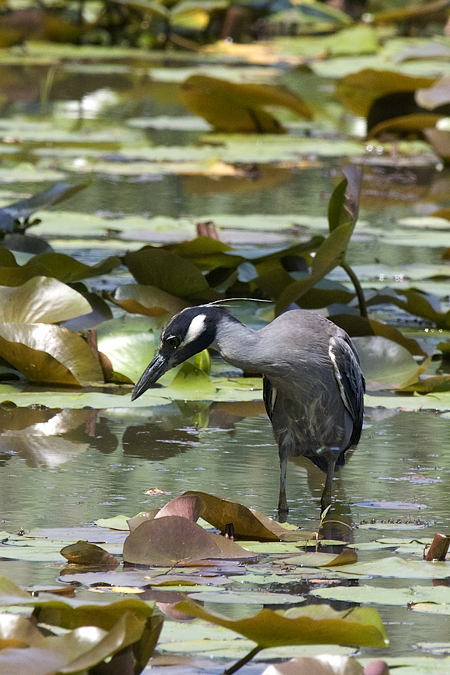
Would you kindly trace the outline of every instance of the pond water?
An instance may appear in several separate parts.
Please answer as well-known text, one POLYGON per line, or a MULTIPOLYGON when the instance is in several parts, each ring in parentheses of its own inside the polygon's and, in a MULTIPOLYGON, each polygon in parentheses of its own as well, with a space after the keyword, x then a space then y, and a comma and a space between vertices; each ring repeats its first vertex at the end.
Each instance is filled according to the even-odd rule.
MULTIPOLYGON (((186 490, 200 490, 237 501, 275 517, 278 494, 278 458, 271 427, 261 404, 214 404, 177 402, 156 408, 134 407, 125 400, 129 395, 118 397, 117 407, 104 410, 0 409, 0 516, 3 530, 12 532, 91 525, 97 519, 158 508, 186 490)), ((388 410, 381 408, 367 408, 362 441, 334 482, 334 517, 348 525, 340 529, 357 545, 380 537, 423 538, 450 531, 448 503, 450 418, 432 411, 388 410)), ((94 173, 91 187, 60 206, 65 210, 92 213, 202 217, 209 214, 262 215, 306 214, 314 218, 325 217, 328 200, 345 157, 313 158, 305 169, 289 169, 260 165, 246 179, 169 175, 127 177, 94 173)), ((57 128, 107 129, 124 126, 129 118, 187 115, 176 96, 176 83, 150 80, 150 61, 141 73, 128 63, 108 64, 109 72, 77 73, 62 65, 53 73, 49 99, 42 100, 43 85, 49 81, 49 67, 0 66, 0 90, 4 119, 49 122, 57 128)), ((372 227, 390 231, 400 217, 424 215, 450 204, 450 170, 432 164, 422 167, 390 170, 368 167, 363 189, 361 215, 372 227)), ((383 264, 402 271, 412 264, 440 264, 442 245, 412 246, 406 230, 396 245, 356 232, 348 260, 356 265, 383 264)), ((391 641, 389 656, 407 656, 418 642, 448 642, 450 618, 413 613, 404 607, 380 607, 391 641)), ((311 531, 318 528, 323 475, 306 460, 289 463, 288 480, 289 522, 311 531)), ((22 584, 52 583, 60 571, 52 564, 1 561, 0 571, 22 584)), ((148 129, 140 135, 140 144, 183 146, 194 143, 205 133, 180 129, 148 129)), ((17 156, 1 152, 6 169, 19 162, 37 165, 40 149, 56 156, 65 144, 35 139, 20 144, 17 156)), ((64 232, 51 243, 91 264, 110 252, 115 243, 83 248, 73 232, 64 232)), ((295 232, 256 233, 234 228, 223 236, 244 246, 294 240, 295 232)), ((36 187, 22 178, 5 186, 5 192, 30 193, 36 187)), ((118 151, 114 143, 103 144, 105 154, 118 151)), ((261 672, 261 666, 249 665, 242 672, 261 672)), ((383 580, 383 584, 402 585, 404 580, 383 580)), ((66 170, 66 176, 79 179, 78 173, 66 170)), ((137 249, 137 241, 130 238, 129 247, 137 249)), ((362 551, 359 560, 369 559, 369 553, 362 551)), ((220 666, 210 665, 210 672, 216 672, 220 666)), ((40 190, 55 181, 39 184, 40 190)))

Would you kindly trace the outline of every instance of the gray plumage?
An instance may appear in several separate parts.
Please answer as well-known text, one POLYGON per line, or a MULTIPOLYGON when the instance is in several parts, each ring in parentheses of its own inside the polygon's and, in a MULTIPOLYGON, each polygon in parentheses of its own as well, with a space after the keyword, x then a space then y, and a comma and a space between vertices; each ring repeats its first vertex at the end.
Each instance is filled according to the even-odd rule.
POLYGON ((166 371, 209 346, 215 348, 228 363, 244 370, 262 373, 264 385, 264 401, 279 447, 281 475, 280 480, 279 512, 288 511, 286 495, 286 474, 288 457, 304 455, 327 474, 322 500, 322 510, 331 502, 331 488, 334 471, 344 463, 344 452, 359 442, 362 426, 365 384, 356 352, 347 333, 318 314, 305 310, 293 310, 281 315, 268 325, 256 331, 243 324, 220 307, 211 304, 186 309, 172 318, 163 330, 157 354, 136 385, 131 400, 136 399, 166 371))

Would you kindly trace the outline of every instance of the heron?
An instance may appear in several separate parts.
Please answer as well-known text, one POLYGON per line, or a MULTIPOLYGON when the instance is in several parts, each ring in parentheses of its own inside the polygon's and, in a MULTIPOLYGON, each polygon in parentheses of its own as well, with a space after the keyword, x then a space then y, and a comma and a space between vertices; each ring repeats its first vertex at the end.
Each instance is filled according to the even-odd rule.
POLYGON ((280 470, 279 514, 286 514, 288 510, 286 491, 287 464, 289 457, 305 456, 327 475, 321 501, 322 513, 331 503, 333 474, 345 463, 345 451, 356 446, 360 439, 363 420, 365 381, 361 370, 357 353, 348 334, 342 329, 316 312, 300 309, 288 310, 257 331, 240 321, 222 307, 213 303, 184 309, 173 317, 162 330, 158 351, 135 385, 131 399, 136 400, 167 371, 208 347, 215 349, 230 364, 245 371, 260 373, 263 378, 263 399, 279 448, 280 470))

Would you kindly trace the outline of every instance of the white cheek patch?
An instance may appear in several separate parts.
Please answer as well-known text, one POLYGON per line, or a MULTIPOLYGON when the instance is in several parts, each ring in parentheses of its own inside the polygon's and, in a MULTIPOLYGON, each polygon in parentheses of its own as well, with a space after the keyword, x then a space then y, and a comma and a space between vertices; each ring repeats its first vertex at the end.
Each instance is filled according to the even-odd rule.
POLYGON ((199 314, 193 318, 184 339, 178 347, 182 347, 196 340, 203 331, 204 333, 206 316, 203 314, 199 314))

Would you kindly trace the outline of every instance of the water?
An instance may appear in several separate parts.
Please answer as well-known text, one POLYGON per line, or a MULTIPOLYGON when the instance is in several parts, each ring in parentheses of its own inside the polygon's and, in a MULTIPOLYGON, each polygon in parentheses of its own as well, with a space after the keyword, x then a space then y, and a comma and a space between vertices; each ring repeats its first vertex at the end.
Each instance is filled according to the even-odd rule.
MULTIPOLYGON (((261 405, 255 410, 240 404, 187 404, 181 402, 153 409, 121 408, 100 411, 0 410, 0 528, 12 532, 43 527, 74 527, 121 514, 131 515, 158 507, 187 490, 198 490, 235 500, 275 517, 278 498, 278 458, 271 427, 261 405), (148 494, 154 487, 161 493, 148 494)), ((436 531, 449 532, 448 493, 450 457, 447 451, 450 419, 431 412, 390 411, 367 409, 362 440, 334 483, 334 513, 349 526, 345 530, 354 543, 370 541, 387 533, 381 529, 359 529, 360 523, 396 521, 400 529, 386 532, 395 537, 431 537, 436 531), (421 524, 420 530, 401 530, 402 525, 421 524)), ((302 170, 261 166, 251 179, 209 178, 202 176, 158 176, 152 181, 94 175, 91 187, 57 208, 78 211, 201 217, 208 214, 303 214, 325 217, 328 201, 344 160, 334 158, 302 170)), ((4 99, 2 111, 5 120, 20 114, 30 120, 50 121, 57 126, 106 129, 137 116, 186 114, 176 97, 176 84, 153 82, 145 68, 138 79, 130 64, 109 64, 110 71, 77 73, 63 65, 53 73, 49 100, 41 99, 50 73, 47 67, 0 66, 0 91, 4 99)), ((450 171, 431 166, 424 169, 410 168, 393 172, 367 171, 362 196, 361 217, 372 225, 388 231, 401 216, 422 215, 450 204, 450 171)), ((392 640, 388 655, 410 655, 415 643, 448 641, 449 618, 413 613, 406 608, 378 607, 392 640)), ((309 462, 300 459, 289 463, 288 477, 289 521, 311 531, 318 527, 324 475, 309 462)), ((440 263, 440 248, 410 247, 406 234, 404 246, 391 246, 374 238, 369 240, 356 232, 349 254, 349 262, 358 265, 379 262, 400 266, 415 262, 440 263)), ((59 567, 35 563, 0 561, 0 571, 25 584, 52 582, 59 575, 59 567)), ((148 145, 181 145, 197 141, 201 133, 151 129, 142 135, 148 145)), ((6 165, 37 161, 36 147, 57 148, 57 144, 36 141, 20 144, 18 156, 2 155, 6 165)), ((8 190, 26 194, 36 190, 28 182, 5 185, 8 190)), ((77 255, 86 263, 96 262, 100 251, 77 250, 77 255)), ((368 583, 402 585, 403 581, 373 579, 368 583)), ((261 672, 260 666, 248 666, 242 673, 261 672)), ((360 560, 373 559, 373 554, 361 553, 360 560)), ((117 150, 113 145, 105 144, 105 153, 117 150)))
MULTIPOLYGON (((139 416, 130 409, 103 411, 66 411, 65 416, 66 431, 57 422, 60 411, 45 411, 48 421, 17 430, 17 420, 30 414, 27 409, 15 409, 13 430, 6 415, 2 414, 2 432, 0 449, 1 511, 4 527, 12 530, 81 525, 122 513, 131 516, 140 510, 159 508, 171 498, 189 490, 199 490, 237 501, 275 517, 278 494, 278 456, 269 421, 264 415, 240 419, 229 403, 225 412, 218 404, 210 409, 208 427, 200 430, 194 426, 195 416, 180 412, 176 403, 156 410, 142 409, 139 416), (159 488, 165 494, 145 495, 152 488, 159 488)), ((337 506, 355 527, 363 520, 417 519, 430 525, 421 536, 439 530, 448 531, 450 518, 447 512, 447 490, 450 459, 446 450, 450 420, 430 412, 403 412, 367 409, 362 441, 336 477, 334 489, 337 506)), ((297 459, 289 463, 288 479, 289 521, 308 529, 315 528, 319 519, 323 474, 307 460, 297 459)), ((373 533, 355 530, 355 539, 373 538, 373 533)))

